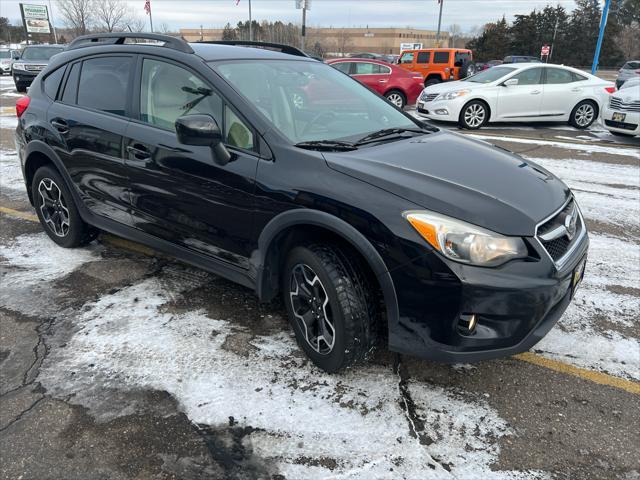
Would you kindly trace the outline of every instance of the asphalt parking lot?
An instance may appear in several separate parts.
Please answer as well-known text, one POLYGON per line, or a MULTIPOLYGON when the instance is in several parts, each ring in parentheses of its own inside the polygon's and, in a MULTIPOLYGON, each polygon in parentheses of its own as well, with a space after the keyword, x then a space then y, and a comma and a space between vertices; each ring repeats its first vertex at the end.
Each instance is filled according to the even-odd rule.
POLYGON ((440 365, 379 350, 370 363, 337 375, 327 375, 311 365, 297 349, 280 303, 260 305, 251 291, 106 234, 85 249, 63 250, 51 242, 41 229, 28 202, 13 143, 15 91, 9 77, 0 78, 0 478, 7 479, 384 479, 640 479, 640 169, 640 141, 614 138, 599 126, 581 132, 565 125, 516 126, 496 125, 467 135, 503 146, 545 166, 573 188, 590 228, 591 247, 585 279, 573 303, 558 324, 533 351, 515 357, 469 365, 440 365))

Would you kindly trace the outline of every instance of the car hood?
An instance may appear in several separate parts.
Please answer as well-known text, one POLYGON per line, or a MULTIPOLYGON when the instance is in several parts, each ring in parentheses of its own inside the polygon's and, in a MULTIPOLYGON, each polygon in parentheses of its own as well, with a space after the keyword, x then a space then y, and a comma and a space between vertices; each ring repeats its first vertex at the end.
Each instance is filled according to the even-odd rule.
MULTIPOLYGON (((461 135, 442 131, 433 134, 380 144, 350 152, 331 152, 323 154, 330 168, 395 194, 420 207, 477 225, 505 235, 524 236, 534 236, 536 224, 561 207, 570 194, 568 187, 551 173, 534 163, 487 143, 466 138, 461 135)), ((407 209, 416 208, 408 205, 407 209)))

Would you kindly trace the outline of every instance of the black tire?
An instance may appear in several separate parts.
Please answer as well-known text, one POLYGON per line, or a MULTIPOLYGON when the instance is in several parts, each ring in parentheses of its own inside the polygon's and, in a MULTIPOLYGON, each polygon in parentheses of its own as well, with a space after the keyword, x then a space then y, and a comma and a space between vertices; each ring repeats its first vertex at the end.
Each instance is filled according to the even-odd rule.
POLYGON ((73 248, 85 245, 92 241, 97 235, 98 231, 84 222, 80 216, 72 196, 58 171, 53 167, 46 165, 39 168, 34 175, 31 187, 35 210, 42 226, 50 238, 59 245, 66 248, 73 248), (40 193, 40 188, 54 199, 58 198, 55 205, 44 205, 43 194, 40 193), (57 220, 66 215, 68 221, 66 227, 57 225, 57 220))
POLYGON ((476 65, 474 62, 465 60, 462 65, 460 69, 459 78, 463 79, 476 73, 476 69, 477 69, 476 65))
POLYGON ((406 97, 403 92, 395 89, 391 90, 385 94, 385 98, 396 106, 397 108, 402 109, 406 106, 406 101, 407 103, 406 97))
POLYGON ((425 86, 426 87, 437 84, 441 83, 443 81, 438 77, 431 77, 426 79, 424 84, 425 86))
POLYGON ((21 93, 25 93, 27 90, 27 85, 22 83, 16 83, 16 91, 21 93))
MULTIPOLYGON (((363 269, 353 257, 344 253, 339 247, 329 244, 321 245, 299 246, 292 249, 288 256, 283 270, 282 283, 283 296, 289 319, 299 345, 314 364, 326 372, 333 373, 348 367, 365 358, 375 345, 377 333, 377 307, 376 300, 363 269), (325 309, 315 310, 320 317, 313 317, 315 299, 307 303, 298 301, 304 288, 298 286, 301 268, 307 273, 306 277, 319 280, 320 284, 315 286, 321 287, 328 301, 325 309), (314 341, 321 336, 313 333, 318 331, 321 319, 330 317, 334 332, 331 348, 327 351, 320 348, 320 340, 314 341), (305 323, 301 317, 306 314, 311 314, 313 325, 305 323), (312 347, 312 341, 318 348, 312 347)), ((310 290, 312 285, 308 282, 301 282, 310 290)), ((324 303, 320 294, 318 298, 320 303, 324 303)), ((328 347, 328 342, 324 341, 324 346, 328 347)))
POLYGON ((596 103, 590 100, 585 100, 578 103, 572 110, 570 115, 569 124, 575 128, 580 129, 585 129, 592 125, 598 117, 598 107, 596 103))
POLYGON ((458 123, 461 128, 466 129, 475 130, 480 128, 488 122, 490 113, 488 107, 484 102, 477 100, 472 100, 463 107, 460 113, 458 123))

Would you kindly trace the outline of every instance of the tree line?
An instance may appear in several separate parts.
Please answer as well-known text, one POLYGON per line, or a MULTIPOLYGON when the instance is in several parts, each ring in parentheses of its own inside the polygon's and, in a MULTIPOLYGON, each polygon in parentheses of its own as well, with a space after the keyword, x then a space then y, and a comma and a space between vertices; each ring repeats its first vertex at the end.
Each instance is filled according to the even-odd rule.
MULTIPOLYGON (((479 35, 466 43, 466 47, 473 50, 476 61, 486 61, 494 59, 502 59, 508 55, 526 55, 539 57, 542 45, 554 45, 549 62, 579 66, 587 66, 591 64, 596 46, 602 12, 599 0, 576 0, 576 7, 570 14, 563 6, 548 6, 540 10, 534 10, 526 15, 516 15, 514 21, 509 24, 504 17, 496 22, 487 24, 479 35)), ((640 0, 612 0, 599 63, 603 67, 618 67, 626 60, 640 58, 640 0)))

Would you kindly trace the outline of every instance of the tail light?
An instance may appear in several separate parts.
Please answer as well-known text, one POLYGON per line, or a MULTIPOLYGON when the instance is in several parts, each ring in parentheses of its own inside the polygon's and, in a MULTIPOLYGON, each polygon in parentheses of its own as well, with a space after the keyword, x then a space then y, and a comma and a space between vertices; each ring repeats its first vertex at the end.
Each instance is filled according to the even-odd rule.
POLYGON ((613 86, 609 87, 605 87, 605 91, 610 94, 614 93, 616 90, 617 89, 613 86))
POLYGON ((20 98, 19 98, 16 103, 16 114, 18 118, 20 118, 26 110, 28 107, 30 103, 30 99, 28 96, 24 96, 20 98))

